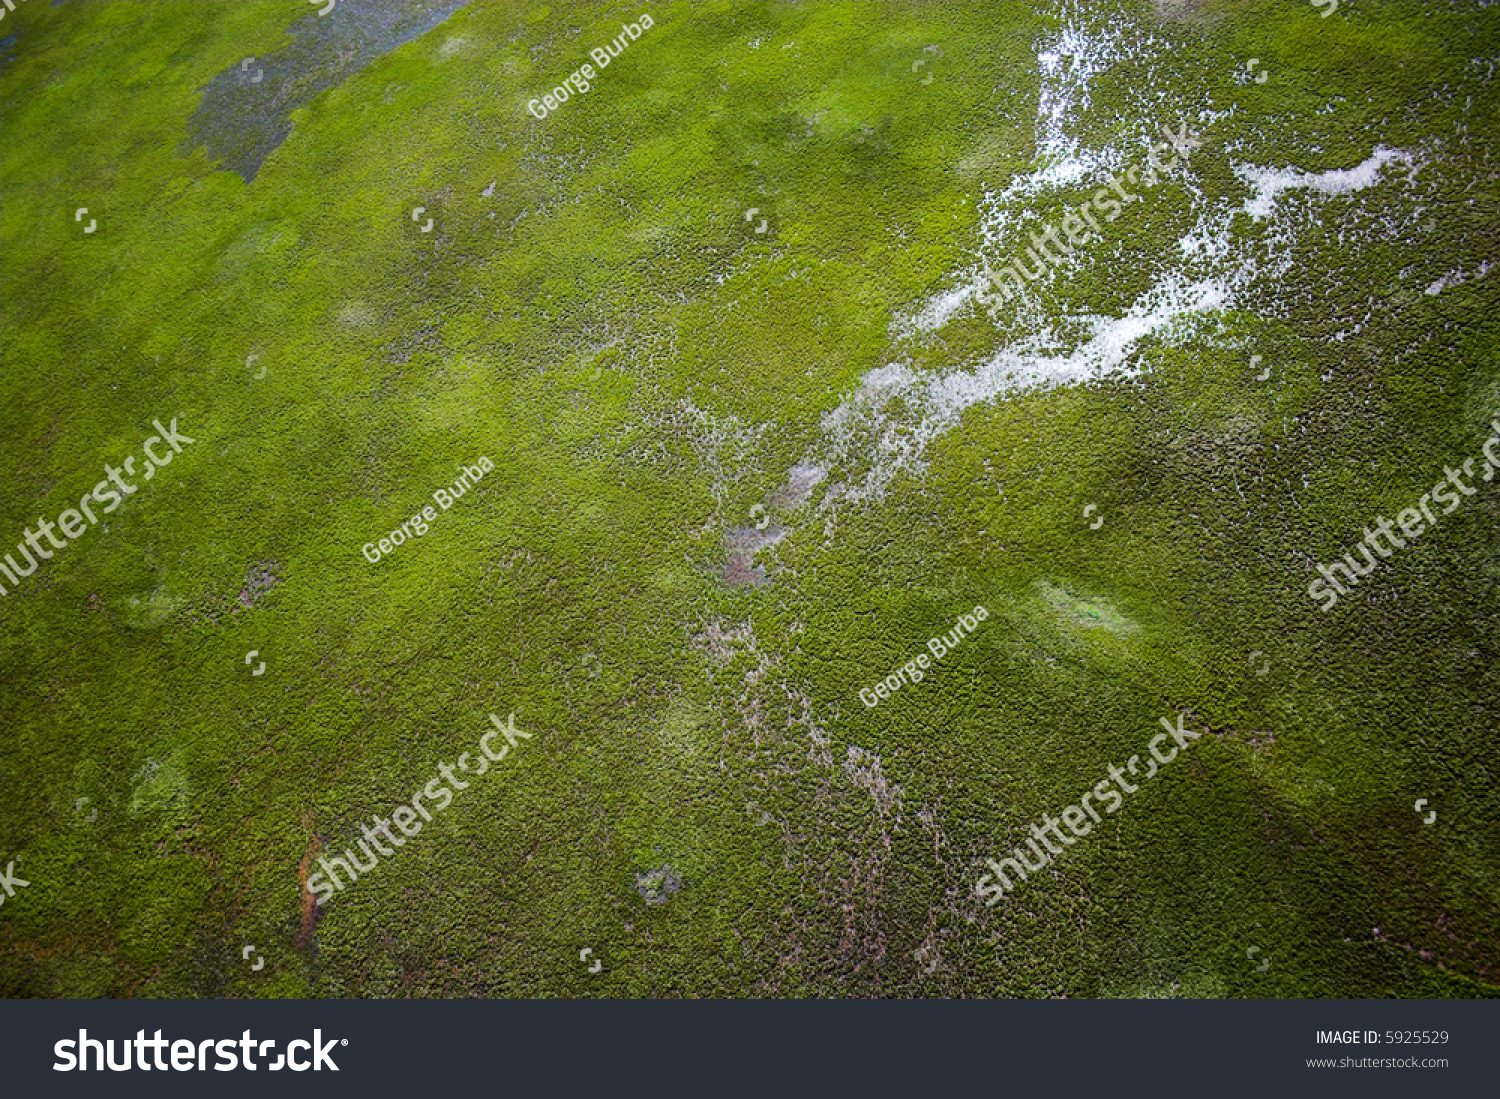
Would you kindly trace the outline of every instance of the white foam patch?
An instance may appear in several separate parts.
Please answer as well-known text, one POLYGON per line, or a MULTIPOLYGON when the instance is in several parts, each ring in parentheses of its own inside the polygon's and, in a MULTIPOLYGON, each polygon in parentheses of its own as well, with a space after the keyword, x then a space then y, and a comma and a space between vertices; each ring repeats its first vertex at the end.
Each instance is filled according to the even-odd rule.
POLYGON ((1168 337, 1192 318, 1224 309, 1230 296, 1225 283, 1215 280, 1189 283, 1168 279, 1141 297, 1122 317, 1091 315, 1072 318, 1092 333, 1071 349, 1055 347, 1056 337, 1048 331, 1008 345, 974 370, 957 369, 943 373, 920 373, 905 365, 891 362, 869 372, 854 395, 823 417, 822 426, 831 451, 820 461, 832 466, 860 454, 874 454, 874 460, 861 484, 834 486, 822 502, 826 506, 839 499, 855 501, 880 496, 891 479, 901 472, 919 473, 927 446, 957 423, 965 411, 977 405, 1021 392, 1111 377, 1131 377, 1141 372, 1134 362, 1140 342, 1149 336, 1168 337), (919 418, 896 421, 886 416, 885 407, 896 397, 919 418))
POLYGON ((1054 45, 1038 53, 1041 81, 1038 112, 1039 121, 1038 157, 1045 167, 1037 174, 1038 182, 1063 184, 1076 181, 1086 169, 1078 158, 1079 142, 1067 133, 1064 123, 1089 107, 1089 84, 1093 77, 1118 58, 1117 45, 1103 36, 1091 36, 1071 26, 1062 32, 1054 45))
MULTIPOLYGON (((866 374, 856 391, 822 419, 823 442, 807 460, 834 476, 818 507, 826 512, 844 502, 880 497, 896 475, 922 473, 929 446, 974 406, 1037 389, 1138 375, 1143 341, 1172 341, 1187 333, 1201 342, 1204 324, 1225 311, 1245 308, 1250 289, 1275 284, 1296 267, 1298 232, 1317 220, 1304 203, 1279 203, 1292 190, 1325 197, 1353 194, 1387 181, 1385 169, 1393 163, 1416 164, 1411 153, 1381 145, 1354 167, 1316 173, 1297 168, 1235 163, 1232 170, 1254 192, 1248 200, 1209 197, 1193 183, 1191 161, 1156 186, 1186 189, 1192 221, 1173 248, 1152 260, 1151 283, 1118 317, 1072 312, 1049 289, 1079 271, 1108 271, 1120 262, 1120 247, 1140 230, 1139 207, 1132 202, 1115 222, 1100 225, 1103 239, 1083 244, 1000 310, 1006 336, 999 350, 977 365, 933 373, 892 361, 866 374), (1269 225, 1246 237, 1235 234, 1236 217, 1245 212, 1269 225)), ((938 330, 979 301, 999 257, 1013 254, 1026 232, 1046 228, 1040 214, 1056 191, 1075 201, 1130 163, 1144 163, 1147 142, 1169 118, 1143 120, 1140 133, 1118 147, 1086 150, 1067 128, 1087 107, 1090 80, 1120 57, 1161 43, 1087 34, 1070 26, 1039 49, 1038 162, 1033 171, 1013 177, 1003 192, 986 192, 977 207, 982 244, 950 278, 946 288, 894 322, 893 336, 919 339, 938 330)), ((1232 115, 1206 106, 1196 113, 1200 124, 1232 115)), ((1143 204, 1153 201, 1150 190, 1139 193, 1143 204)))
POLYGON ((1482 261, 1475 273, 1471 276, 1461 269, 1451 271, 1436 280, 1426 288, 1425 293, 1430 296, 1436 296, 1449 286, 1459 286, 1465 284, 1471 277, 1475 279, 1483 279, 1492 265, 1489 261, 1482 261))
POLYGON ((970 274, 969 281, 955 289, 945 292, 930 300, 921 311, 899 328, 904 328, 904 335, 913 331, 932 332, 945 324, 975 297, 984 284, 981 276, 970 274))
POLYGON ((1305 189, 1328 195, 1343 194, 1363 190, 1379 182, 1384 166, 1393 161, 1412 164, 1413 159, 1409 153, 1379 145, 1372 155, 1354 168, 1313 174, 1297 169, 1277 169, 1238 164, 1231 166, 1236 175, 1256 190, 1256 194, 1245 203, 1244 210, 1257 220, 1263 220, 1271 215, 1281 193, 1288 190, 1305 189))
MULTIPOLYGON (((1089 87, 1094 77, 1119 59, 1126 48, 1118 36, 1094 35, 1070 25, 1037 53, 1040 85, 1036 137, 1038 165, 1033 171, 1014 176, 1003 192, 985 191, 980 207, 981 262, 958 274, 958 285, 937 295, 911 315, 896 318, 895 331, 900 337, 932 332, 943 326, 979 295, 988 284, 989 257, 1007 252, 1038 195, 1061 189, 1074 189, 1083 181, 1118 168, 1125 158, 1115 151, 1088 151, 1067 131, 1067 123, 1082 114, 1090 106, 1089 87)), ((1150 48, 1152 39, 1145 39, 1138 48, 1150 48)))

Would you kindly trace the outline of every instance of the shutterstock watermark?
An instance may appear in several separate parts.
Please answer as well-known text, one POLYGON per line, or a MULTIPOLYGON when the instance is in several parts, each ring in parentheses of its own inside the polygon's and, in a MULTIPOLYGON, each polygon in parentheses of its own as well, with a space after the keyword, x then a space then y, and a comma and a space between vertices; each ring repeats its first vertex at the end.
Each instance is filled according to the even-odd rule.
MULTIPOLYGON (((360 826, 365 838, 356 844, 369 861, 369 865, 362 864, 349 847, 342 857, 319 857, 320 870, 308 876, 305 889, 317 897, 319 907, 345 886, 335 868, 341 866, 351 885, 362 874, 370 874, 379 864, 378 855, 391 856, 393 850, 382 845, 378 837, 383 834, 392 847, 403 847, 408 840, 390 831, 393 821, 404 837, 414 837, 433 816, 423 798, 435 803, 432 808, 438 811, 446 809, 453 802, 453 792, 446 783, 458 791, 466 790, 471 784, 458 778, 453 766, 444 760, 437 766, 441 778, 434 778, 412 796, 409 804, 402 804, 392 811, 391 821, 374 816, 374 829, 364 823, 360 826)), ((472 775, 484 775, 492 763, 502 761, 517 744, 517 738, 529 739, 534 735, 514 727, 515 714, 511 713, 506 724, 492 713, 489 720, 496 726, 479 740, 481 754, 472 775), (492 740, 503 733, 507 743, 497 751, 491 749, 492 740)), ((465 752, 457 757, 457 770, 468 773, 471 753, 465 752)))
POLYGON ((277 1043, 275 1039, 255 1040, 248 1028, 238 1038, 194 1040, 184 1039, 163 1039, 161 1029, 154 1030, 154 1038, 146 1039, 144 1029, 138 1031, 134 1039, 120 1039, 121 1061, 115 1061, 115 1039, 100 1040, 89 1037, 86 1029, 79 1029, 77 1039, 63 1039, 55 1042, 53 1071, 88 1071, 92 1053, 95 1071, 128 1072, 134 1067, 144 1071, 208 1071, 210 1050, 218 1057, 212 1067, 215 1071, 226 1072, 242 1067, 249 1072, 262 1067, 274 1072, 288 1067, 293 1071, 340 1071, 329 1052, 337 1045, 348 1046, 348 1039, 333 1039, 323 1042, 320 1029, 314 1029, 312 1040, 296 1039, 287 1044, 286 1052, 257 1066, 255 1056, 267 1059, 277 1043), (298 1057, 298 1052, 311 1053, 311 1057, 298 1057), (170 1049, 170 1065, 164 1059, 170 1049), (132 1065, 132 1045, 136 1062, 132 1065))
MULTIPOLYGON (((1090 200, 1069 211, 1061 221, 1061 234, 1068 239, 1065 244, 1056 225, 1048 225, 1045 232, 1031 234, 1032 247, 1025 250, 1035 270, 1029 270, 1022 258, 1016 257, 992 274, 987 272, 989 284, 999 290, 998 300, 987 290, 980 292, 980 300, 992 310, 1024 288, 1027 283, 1039 279, 1050 264, 1060 263, 1088 239, 1090 232, 1103 234, 1094 214, 1096 210, 1108 224, 1119 217, 1125 205, 1142 200, 1141 196, 1127 189, 1112 173, 1106 186, 1100 188, 1090 200), (1054 245, 1062 254, 1054 255, 1047 247, 1054 245)), ((1158 173, 1166 173, 1203 142, 1182 123, 1175 135, 1165 124, 1159 130, 1168 140, 1150 145, 1144 176, 1140 165, 1133 165, 1126 171, 1126 181, 1150 189, 1159 179, 1158 173), (1170 162, 1163 164, 1158 157, 1169 149, 1176 150, 1170 162)))
MULTIPOLYGON (((543 119, 573 96, 588 93, 596 76, 592 66, 585 63, 562 83, 540 98, 528 101, 527 109, 536 118, 543 119)), ((610 43, 590 51, 590 55, 602 70, 632 42, 653 26, 654 22, 648 13, 640 17, 640 23, 622 24, 622 33, 610 43)))
MULTIPOLYGON (((877 683, 872 691, 867 687, 862 687, 859 692, 861 699, 868 708, 874 708, 883 699, 888 699, 893 693, 909 683, 919 683, 933 663, 926 654, 920 654, 877 683)), ((988 619, 987 609, 982 606, 976 606, 972 614, 961 615, 958 624, 941 639, 934 637, 926 643, 935 660, 940 660, 965 637, 965 631, 971 635, 977 628, 978 623, 988 619)))
MULTIPOLYGON (((13 588, 18 586, 19 579, 35 572, 40 560, 54 557, 53 551, 65 548, 69 539, 78 540, 89 528, 83 523, 86 516, 90 527, 99 521, 89 503, 108 504, 102 510, 105 515, 119 507, 124 495, 134 494, 140 488, 125 480, 123 474, 135 475, 135 456, 127 456, 122 469, 106 464, 104 468, 107 477, 81 498, 77 508, 69 508, 61 512, 56 523, 38 518, 36 532, 28 528, 24 530, 24 540, 16 547, 28 565, 23 569, 9 552, 0 563, 0 574, 13 588), (52 531, 60 528, 66 539, 60 542, 52 531), (53 549, 46 548, 40 543, 43 536, 53 549), (35 555, 27 549, 28 544, 35 555)), ((196 440, 179 433, 175 417, 169 427, 164 427, 156 420, 151 421, 159 434, 149 437, 141 446, 147 458, 143 479, 148 481, 155 476, 157 467, 166 467, 182 449, 182 445, 196 440), (165 444, 171 449, 161 456, 153 450, 153 444, 165 444)), ((4 584, 0 582, 0 595, 9 594, 4 584)))
POLYGON ((1109 776, 1098 783, 1075 804, 1066 806, 1059 818, 1044 814, 1042 824, 1032 826, 1025 847, 1015 847, 1011 855, 1000 860, 986 859, 997 881, 990 885, 991 874, 982 875, 976 883, 976 891, 990 907, 1015 887, 1009 877, 1013 872, 1022 881, 1027 880, 1027 871, 1036 872, 1051 864, 1052 858, 1090 833, 1103 820, 1091 800, 1097 800, 1111 816, 1124 804, 1122 792, 1132 795, 1141 788, 1127 781, 1126 774, 1148 780, 1158 773, 1159 768, 1173 761, 1179 752, 1204 734, 1186 730, 1180 713, 1175 728, 1165 716, 1160 721, 1166 732, 1155 735, 1147 745, 1151 756, 1144 776, 1137 771, 1140 755, 1131 756, 1123 769, 1112 763, 1108 768, 1109 776), (1159 749, 1157 744, 1171 739, 1176 745, 1159 749), (1063 823, 1073 835, 1065 835, 1058 826, 1063 823), (1026 855, 1027 847, 1036 859, 1035 865, 1026 855), (1111 788, 1111 780, 1118 786, 1118 790, 1111 788), (1053 836, 1062 846, 1054 844, 1053 836))
MULTIPOLYGON (((1407 508, 1398 513, 1395 524, 1382 515, 1377 517, 1374 532, 1368 526, 1363 531, 1365 538, 1355 545, 1366 562, 1362 568, 1355 560, 1353 553, 1344 554, 1342 560, 1331 565, 1319 564, 1320 578, 1313 581, 1308 590, 1309 596, 1315 600, 1328 599, 1320 608, 1326 614, 1348 590, 1373 570, 1378 562, 1407 544, 1393 530, 1398 525, 1407 539, 1414 540, 1438 521, 1431 508, 1434 501, 1444 505, 1440 514, 1446 515, 1456 510, 1465 498, 1478 493, 1463 478, 1475 478, 1474 465, 1482 459, 1471 458, 1464 461, 1459 470, 1444 466, 1445 478, 1420 497, 1416 507, 1407 508), (1343 574, 1343 583, 1336 577, 1335 572, 1343 574), (1389 548, 1381 542, 1382 537, 1391 544, 1389 548)), ((1483 446, 1483 481, 1491 481, 1500 467, 1500 418, 1489 425, 1495 433, 1483 446)))
POLYGON ((0 893, 0 905, 3 905, 6 898, 15 896, 17 888, 24 888, 32 884, 27 880, 22 879, 15 872, 15 863, 13 859, 8 864, 5 871, 0 874, 0 888, 3 888, 3 893, 0 893))

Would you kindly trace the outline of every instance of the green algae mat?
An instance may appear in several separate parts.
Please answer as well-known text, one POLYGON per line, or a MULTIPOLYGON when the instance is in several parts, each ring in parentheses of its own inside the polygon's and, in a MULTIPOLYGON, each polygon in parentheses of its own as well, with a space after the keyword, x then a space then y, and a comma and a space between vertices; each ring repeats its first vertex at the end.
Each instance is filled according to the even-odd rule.
POLYGON ((454 0, 17 0, 0 21, 0 988, 5 997, 1482 997, 1500 992, 1500 11, 1477 2, 512 3, 454 0))

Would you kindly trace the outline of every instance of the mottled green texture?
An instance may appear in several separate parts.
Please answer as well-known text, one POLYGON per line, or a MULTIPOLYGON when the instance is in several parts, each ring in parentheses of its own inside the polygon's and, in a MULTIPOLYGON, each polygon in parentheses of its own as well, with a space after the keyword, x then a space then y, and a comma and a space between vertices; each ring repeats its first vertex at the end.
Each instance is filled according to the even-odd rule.
MULTIPOLYGON (((0 994, 12 996, 1472 996, 1500 986, 1500 801, 1493 784, 1500 713, 1500 483, 1493 483, 1324 616, 1305 593, 1311 572, 1478 449, 1500 404, 1498 281, 1472 273, 1497 255, 1497 86, 1480 59, 1500 54, 1500 7, 1348 3, 1330 19, 1298 3, 1127 4, 1089 17, 1155 36, 1156 48, 1100 74, 1077 130, 1106 145, 1138 122, 1193 117, 1207 97, 1239 105, 1193 156, 1195 187, 1243 198, 1234 144, 1256 134, 1259 162, 1322 171, 1438 140, 1442 166, 1425 174, 1433 227, 1415 240, 1382 230, 1383 187, 1315 208, 1274 305, 1216 316, 1200 339, 1143 341, 1137 377, 1014 395, 971 408, 880 496, 818 512, 783 491, 795 464, 822 452, 827 414, 886 362, 949 372, 994 352, 1004 328, 966 312, 929 337, 895 337, 892 320, 948 287, 978 246, 977 200, 1036 165, 1037 43, 1061 25, 1048 4, 475 4, 311 99, 250 184, 185 144, 204 88, 247 56, 272 59, 313 11, 303 1, 105 3, 21 6, 0 29, 17 37, 0 72, 0 542, 71 504, 171 415, 198 441, 111 516, 0 600, 0 853, 33 883, 0 907, 0 994), (1208 735, 1057 864, 991 910, 972 894, 982 864, 1144 744, 1174 710, 1208 735), (336 855, 509 712, 534 736, 305 927, 297 868, 316 840, 336 855), (871 711, 857 696, 980 603, 991 616, 925 677, 871 711), (646 10, 656 23, 563 109, 538 123, 523 108, 646 10), (497 466, 417 539, 374 566, 360 556, 484 454, 497 466), (650 905, 636 883, 669 867, 682 887, 650 905), (774 544, 753 547, 753 504, 768 505, 774 544), (768 582, 731 583, 736 545, 768 582), (1274 365, 1272 384, 1254 383, 1243 346, 1274 365), (1470 280, 1430 297, 1421 288, 1459 267, 1470 280), (1251 55, 1273 76, 1235 84, 1251 55), (1421 796, 1441 815, 1427 828, 1411 807, 1421 796)), ((1117 316, 1185 232, 1186 190, 1166 183, 1111 228, 1120 261, 1059 286, 1057 302, 1117 316)))

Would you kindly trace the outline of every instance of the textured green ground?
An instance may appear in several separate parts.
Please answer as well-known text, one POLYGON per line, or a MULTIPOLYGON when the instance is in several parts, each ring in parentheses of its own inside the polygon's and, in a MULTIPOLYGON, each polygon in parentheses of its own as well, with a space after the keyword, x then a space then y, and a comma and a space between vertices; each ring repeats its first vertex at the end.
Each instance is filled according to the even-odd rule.
MULTIPOLYGON (((203 86, 248 55, 273 56, 294 21, 318 18, 304 2, 33 3, 0 22, 0 200, 0 539, 63 510, 170 416, 199 441, 111 517, 0 600, 0 858, 32 883, 0 907, 0 993, 10 996, 576 996, 665 995, 1472 996, 1500 987, 1500 534, 1500 488, 1492 485, 1324 617, 1305 593, 1310 573, 1479 447, 1500 404, 1500 295, 1494 275, 1428 297, 1411 287, 1497 257, 1499 95, 1477 58, 1500 56, 1500 8, 1364 2, 1323 20, 1308 3, 1127 4, 1117 17, 1150 28, 1165 48, 1099 77, 1092 124, 1141 117, 1143 87, 1241 104, 1194 159, 1201 187, 1236 194, 1228 148, 1254 130, 1273 160, 1320 172, 1441 135, 1447 159, 1431 194, 1434 230, 1416 242, 1331 220, 1309 230, 1275 322, 1247 310, 1219 320, 1276 366, 1276 386, 1251 385, 1240 351, 1145 341, 1139 378, 1029 394, 971 409, 884 498, 819 514, 778 506, 790 468, 820 446, 821 418, 884 362, 952 370, 1003 339, 982 315, 951 321, 936 338, 892 338, 892 316, 937 292, 976 245, 975 199, 1035 164, 1036 42, 1059 25, 1044 6, 916 4, 472 5, 313 100, 250 184, 182 147, 203 86), (1214 731, 1057 865, 991 910, 972 896, 979 865, 1141 746, 1174 709, 1214 731), (317 842, 335 853, 480 738, 493 711, 538 734, 306 928, 297 868, 317 842), (856 695, 980 602, 992 617, 925 682, 870 711, 856 695), (418 540, 373 566, 359 555, 483 453, 498 467, 418 540), (540 123, 523 109, 645 10, 657 23, 577 99, 540 123), (768 584, 729 584, 726 536, 766 502, 786 538, 759 556, 768 584), (670 864, 684 881, 664 905, 647 906, 634 876, 670 864), (1357 337, 1329 342, 1348 312, 1370 317, 1357 337), (1366 234, 1357 265, 1344 262, 1343 231, 1366 234), (1275 79, 1233 83, 1250 55, 1275 79), (1097 532, 1078 519, 1089 500, 1108 518, 1097 532), (423 236, 408 215, 421 204, 438 226, 423 236), (1420 796, 1441 813, 1430 828, 1411 809, 1420 796)), ((1108 314, 1146 287, 1129 255, 1175 248, 1170 191, 1131 221, 1120 270, 1066 291, 1108 314)))

